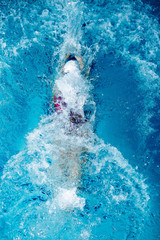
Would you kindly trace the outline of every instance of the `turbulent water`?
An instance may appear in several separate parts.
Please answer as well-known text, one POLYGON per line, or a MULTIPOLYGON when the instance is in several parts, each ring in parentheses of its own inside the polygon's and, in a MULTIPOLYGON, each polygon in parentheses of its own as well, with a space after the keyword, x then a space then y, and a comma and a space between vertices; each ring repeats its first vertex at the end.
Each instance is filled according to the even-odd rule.
POLYGON ((0 54, 1 77, 0 92, 1 96, 0 107, 1 117, 0 121, 1 127, 0 131, 1 183, 0 239, 111 239, 115 240, 124 239, 159 239, 159 234, 158 220, 160 207, 158 202, 159 192, 159 168, 158 161, 159 125, 158 121, 159 113, 159 45, 159 24, 150 6, 138 1, 119 0, 87 1, 38 1, 1 1, 0 54), (68 116, 68 108, 61 114, 55 112, 52 103, 52 89, 55 83, 65 95, 71 109, 87 116, 87 121, 78 128, 72 126, 68 116), (85 67, 82 73, 78 72, 68 76, 59 74, 65 55, 70 52, 84 57, 85 67), (90 76, 85 78, 85 72, 90 69, 90 76), (77 158, 79 163, 75 165, 77 158))

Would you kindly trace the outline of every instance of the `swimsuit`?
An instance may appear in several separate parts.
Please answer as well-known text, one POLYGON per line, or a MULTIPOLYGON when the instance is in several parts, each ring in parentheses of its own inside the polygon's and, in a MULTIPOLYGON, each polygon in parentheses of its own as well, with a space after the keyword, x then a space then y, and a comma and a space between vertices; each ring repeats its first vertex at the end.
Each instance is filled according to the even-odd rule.
POLYGON ((60 96, 57 97, 55 94, 54 99, 54 105, 56 112, 58 112, 59 113, 63 111, 62 108, 62 107, 66 107, 68 105, 66 103, 62 101, 64 99, 60 96))
MULTIPOLYGON (((77 70, 77 61, 75 57, 71 55, 70 56, 67 60, 65 66, 63 68, 63 74, 67 74, 73 71, 77 70)), ((67 103, 63 101, 63 97, 61 95, 60 97, 61 93, 59 90, 59 94, 58 96, 54 95, 54 106, 57 113, 62 113, 64 109, 65 108, 67 107, 67 103)), ((76 124, 82 124, 86 122, 87 120, 82 117, 82 115, 75 113, 71 110, 70 111, 69 118, 71 123, 76 124)))
POLYGON ((70 121, 75 124, 82 124, 86 122, 87 120, 82 117, 82 115, 74 113, 75 112, 70 111, 70 121))
MULTIPOLYGON (((54 96, 54 106, 57 113, 62 113, 64 108, 68 107, 66 106, 68 105, 64 102, 62 97, 60 96, 56 97, 58 96, 54 96)), ((74 112, 70 110, 70 115, 69 113, 70 119, 70 121, 74 124, 82 124, 86 122, 87 120, 82 117, 82 115, 75 113, 74 112)))

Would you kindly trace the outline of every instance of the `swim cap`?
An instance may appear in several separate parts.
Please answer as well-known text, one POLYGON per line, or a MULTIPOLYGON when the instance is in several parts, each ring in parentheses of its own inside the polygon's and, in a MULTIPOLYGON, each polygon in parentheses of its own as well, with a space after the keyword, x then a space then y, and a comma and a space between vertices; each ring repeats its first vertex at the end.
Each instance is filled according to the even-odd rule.
POLYGON ((71 60, 69 61, 64 65, 63 70, 64 73, 73 72, 77 71, 78 69, 79 71, 79 67, 77 61, 71 60))

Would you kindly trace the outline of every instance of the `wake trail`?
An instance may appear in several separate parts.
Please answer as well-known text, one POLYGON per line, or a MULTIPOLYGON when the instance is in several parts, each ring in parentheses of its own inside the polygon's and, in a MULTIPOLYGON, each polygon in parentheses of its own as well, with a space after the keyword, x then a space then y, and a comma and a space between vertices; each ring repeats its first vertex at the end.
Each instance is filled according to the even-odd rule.
MULTIPOLYGON (((67 105, 61 114, 53 110, 49 115, 44 115, 35 129, 26 135, 26 148, 10 158, 4 168, 2 179, 1 199, 2 207, 1 213, 6 221, 6 235, 15 239, 22 239, 24 236, 29 239, 39 238, 46 239, 70 239, 74 233, 75 239, 104 239, 111 237, 118 240, 120 232, 123 236, 123 239, 138 239, 139 233, 143 227, 144 219, 148 213, 148 202, 149 198, 148 187, 143 176, 134 169, 116 148, 109 144, 105 144, 94 132, 94 126, 96 106, 93 96, 93 86, 90 80, 83 75, 80 70, 71 72, 71 74, 62 76, 57 66, 57 73, 54 82, 66 101, 67 105), (78 126, 71 122, 70 113, 71 111, 88 120, 78 126), (65 225, 67 230, 63 233, 65 225)), ((91 64, 99 48, 94 41, 90 49, 85 42, 85 37, 80 29, 84 21, 82 11, 85 7, 83 3, 77 5, 78 1, 63 1, 57 6, 60 12, 65 16, 65 20, 60 23, 60 28, 66 23, 65 33, 61 39, 61 44, 55 49, 53 58, 58 58, 57 62, 61 63, 65 55, 70 52, 77 55, 84 54, 84 59, 86 66, 91 64)), ((106 34, 108 34, 108 39, 112 33, 111 23, 100 24, 101 29, 105 25, 106 34)), ((45 10, 42 17, 47 18, 48 14, 45 10)), ((113 47, 110 41, 109 49, 113 47)), ((90 32, 88 23, 88 33, 90 32)))

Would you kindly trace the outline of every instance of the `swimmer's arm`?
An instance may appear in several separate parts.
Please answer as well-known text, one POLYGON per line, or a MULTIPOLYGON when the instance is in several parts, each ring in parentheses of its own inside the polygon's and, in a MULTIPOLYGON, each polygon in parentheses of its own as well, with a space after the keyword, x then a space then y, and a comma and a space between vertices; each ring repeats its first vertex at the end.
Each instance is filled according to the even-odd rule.
MULTIPOLYGON (((75 56, 75 57, 79 64, 81 70, 83 70, 84 66, 84 62, 81 55, 80 56, 76 55, 75 56)), ((71 55, 69 52, 66 57, 67 60, 71 55)))
MULTIPOLYGON (((77 61, 79 64, 81 71, 84 69, 84 65, 85 65, 81 55, 77 56, 79 55, 75 55, 75 57, 77 61)), ((64 66, 66 61, 71 55, 72 54, 68 53, 64 61, 61 65, 61 69, 60 71, 62 74, 64 70, 64 66)), ((90 68, 89 65, 85 74, 86 77, 88 77, 90 72, 90 68)))
POLYGON ((65 59, 61 65, 61 69, 60 71, 62 74, 64 70, 64 66, 66 61, 70 56, 72 54, 68 53, 65 59))
POLYGON ((55 97, 57 93, 57 89, 56 85, 54 85, 52 91, 53 95, 52 96, 52 101, 54 101, 54 97, 55 97))
POLYGON ((75 56, 75 57, 79 64, 81 71, 82 71, 84 67, 84 63, 82 57, 83 56, 75 56))
POLYGON ((69 52, 66 57, 67 60, 69 58, 71 54, 69 52))
POLYGON ((90 67, 88 65, 86 72, 85 73, 85 77, 89 77, 90 71, 90 67))
MULTIPOLYGON (((84 65, 85 65, 81 55, 79 56, 75 56, 75 57, 79 64, 81 71, 84 69, 84 65)), ((86 72, 85 73, 85 77, 89 77, 90 72, 90 68, 88 65, 86 72)))
POLYGON ((54 85, 52 91, 53 95, 54 94, 57 92, 57 88, 56 85, 54 85))

